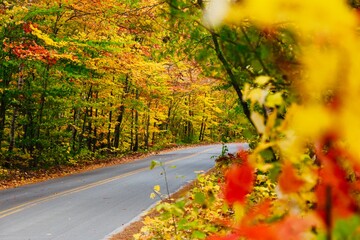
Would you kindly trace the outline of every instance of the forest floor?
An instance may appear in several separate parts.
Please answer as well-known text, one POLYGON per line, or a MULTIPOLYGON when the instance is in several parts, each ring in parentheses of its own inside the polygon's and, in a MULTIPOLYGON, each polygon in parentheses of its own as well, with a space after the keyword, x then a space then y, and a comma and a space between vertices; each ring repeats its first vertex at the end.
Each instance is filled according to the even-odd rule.
POLYGON ((95 160, 91 162, 82 163, 78 164, 70 165, 59 166, 47 169, 41 169, 29 171, 7 170, 6 177, 0 180, 0 190, 5 189, 17 187, 24 185, 29 184, 45 181, 51 179, 62 177, 73 174, 80 173, 97 169, 109 166, 117 165, 127 163, 138 160, 142 159, 149 156, 175 150, 176 149, 188 148, 201 145, 210 144, 208 143, 203 143, 199 144, 195 144, 173 145, 168 146, 160 150, 143 153, 134 153, 130 154, 120 157, 110 157, 105 159, 95 160))

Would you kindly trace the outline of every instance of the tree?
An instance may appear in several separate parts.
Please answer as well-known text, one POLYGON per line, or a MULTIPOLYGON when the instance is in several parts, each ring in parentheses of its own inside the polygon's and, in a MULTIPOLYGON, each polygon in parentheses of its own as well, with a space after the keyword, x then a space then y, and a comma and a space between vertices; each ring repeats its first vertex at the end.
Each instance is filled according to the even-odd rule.
POLYGON ((167 9, 165 2, 151 1, 110 1, 104 2, 85 0, 73 2, 56 0, 30 1, 1 2, 0 37, 2 44, 0 59, 0 87, 0 143, 3 167, 28 169, 65 164, 83 159, 91 159, 98 154, 115 153, 146 150, 152 147, 156 148, 176 142, 218 141, 237 134, 230 134, 227 128, 217 129, 218 122, 235 123, 238 119, 225 120, 218 105, 225 101, 232 101, 233 93, 229 94, 222 88, 217 87, 219 82, 214 77, 205 76, 203 71, 195 61, 182 59, 182 56, 164 55, 164 49, 173 44, 168 31, 163 31, 165 17, 162 13, 167 9))

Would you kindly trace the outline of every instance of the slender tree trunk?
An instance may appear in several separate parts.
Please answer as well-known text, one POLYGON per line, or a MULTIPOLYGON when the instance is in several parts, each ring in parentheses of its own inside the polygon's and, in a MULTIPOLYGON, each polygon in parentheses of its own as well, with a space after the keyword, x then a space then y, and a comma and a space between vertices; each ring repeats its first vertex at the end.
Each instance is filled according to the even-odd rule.
MULTIPOLYGON (((94 152, 96 151, 97 137, 97 127, 94 123, 93 139, 92 143, 93 145, 92 151, 94 152)), ((95 109, 95 119, 97 119, 98 115, 98 109, 95 109)), ((98 90, 95 95, 95 98, 97 101, 98 97, 98 90)))
MULTIPOLYGON (((151 144, 154 145, 155 143, 156 138, 156 134, 154 130, 152 133, 151 144)), ((153 126, 155 130, 157 127, 157 125, 155 121, 154 120, 153 126)))
MULTIPOLYGON (((10 129, 10 139, 9 143, 8 152, 13 152, 15 144, 15 137, 16 121, 18 114, 18 110, 19 106, 17 105, 15 106, 14 107, 13 112, 10 129)), ((19 68, 19 76, 17 84, 17 87, 19 91, 22 90, 24 82, 22 72, 23 68, 22 64, 19 68)))
MULTIPOLYGON (((85 135, 86 130, 86 126, 88 114, 88 107, 86 107, 85 110, 83 121, 82 130, 79 136, 79 143, 78 143, 79 145, 78 150, 82 150, 81 149, 83 145, 84 133, 85 135)), ((89 101, 90 98, 92 93, 92 86, 93 88, 92 84, 89 89, 88 94, 86 100, 87 101, 89 101)))
POLYGON ((134 141, 134 108, 132 108, 131 111, 131 119, 130 134, 130 151, 133 151, 134 141))
POLYGON ((171 125, 171 121, 172 107, 173 102, 171 99, 170 102, 167 115, 167 121, 165 125, 165 130, 168 130, 169 129, 171 125))
MULTIPOLYGON (((154 130, 152 133, 152 138, 151 140, 153 146, 155 144, 155 140, 156 136, 155 130, 157 126, 156 122, 155 120, 153 124, 154 130)), ((156 102, 155 111, 155 116, 154 118, 156 121, 157 117, 157 111, 159 102, 157 100, 156 102)))
POLYGON ((107 146, 109 150, 111 147, 111 128, 112 124, 111 126, 112 118, 112 111, 110 111, 109 114, 109 122, 108 127, 107 142, 107 146))
POLYGON ((88 130, 87 136, 87 140, 88 150, 92 151, 92 138, 93 140, 92 131, 92 125, 93 111, 93 107, 91 106, 88 110, 88 115, 89 117, 87 130, 88 130))
POLYGON ((203 141, 204 140, 204 136, 206 125, 206 120, 207 120, 204 116, 201 123, 201 126, 199 136, 199 141, 203 141))
POLYGON ((10 139, 9 143, 8 152, 13 152, 14 147, 15 143, 15 130, 16 126, 17 110, 17 106, 15 106, 13 110, 13 112, 10 128, 10 139))
POLYGON ((206 128, 206 120, 207 120, 206 118, 204 122, 203 129, 201 139, 200 141, 204 141, 204 139, 206 128))
MULTIPOLYGON (((134 152, 138 151, 139 147, 139 114, 138 110, 135 110, 135 140, 133 150, 134 152)), ((137 88, 135 91, 136 96, 136 100, 140 99, 139 98, 139 91, 137 88)))
POLYGON ((6 97, 4 92, 1 97, 0 108, 0 149, 1 149, 3 138, 4 140, 4 132, 6 117, 6 97))
POLYGON ((150 134, 149 130, 150 126, 150 115, 151 103, 151 99, 148 104, 148 108, 146 120, 145 127, 144 141, 145 149, 148 149, 149 147, 149 142, 150 134))
POLYGON ((48 78, 49 68, 49 64, 46 69, 46 74, 43 75, 45 75, 43 83, 43 90, 40 99, 40 105, 38 121, 37 135, 37 139, 41 138, 40 137, 41 128, 43 116, 43 114, 45 103, 45 93, 47 89, 48 78))
POLYGON ((2 71, 2 78, 3 80, 2 85, 4 86, 0 87, 5 90, 1 94, 0 107, 0 150, 2 146, 2 142, 4 139, 4 133, 6 118, 6 112, 7 104, 8 104, 6 100, 6 91, 5 89, 8 87, 8 83, 11 81, 8 78, 8 73, 7 75, 5 71, 2 71))
POLYGON ((117 117, 115 125, 114 138, 114 147, 117 148, 119 147, 121 130, 121 126, 124 116, 125 112, 125 108, 124 101, 129 91, 129 79, 128 74, 125 79, 124 92, 121 98, 121 105, 119 109, 119 114, 117 117))
POLYGON ((72 136, 72 152, 75 153, 76 151, 75 147, 76 145, 76 139, 77 131, 76 126, 77 114, 78 110, 75 108, 72 110, 74 111, 73 118, 72 136))

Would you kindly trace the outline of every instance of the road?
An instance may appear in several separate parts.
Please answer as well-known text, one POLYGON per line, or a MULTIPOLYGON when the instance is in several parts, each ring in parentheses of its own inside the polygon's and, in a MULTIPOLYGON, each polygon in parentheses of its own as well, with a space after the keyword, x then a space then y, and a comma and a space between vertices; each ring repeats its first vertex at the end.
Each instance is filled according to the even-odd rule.
MULTIPOLYGON (((0 191, 0 240, 7 240, 96 240, 105 239, 111 233, 119 232, 129 223, 138 217, 158 200, 148 198, 154 185, 160 185, 163 193, 165 190, 165 183, 160 166, 150 171, 149 166, 152 160, 163 162, 167 173, 170 192, 174 192, 196 177, 196 171, 209 170, 214 164, 214 159, 210 157, 221 154, 221 144, 178 150, 148 157, 131 163, 113 166, 51 180, 36 184, 27 185, 22 187, 0 191)), ((234 152, 240 148, 246 148, 247 144, 228 144, 229 152, 234 152)))

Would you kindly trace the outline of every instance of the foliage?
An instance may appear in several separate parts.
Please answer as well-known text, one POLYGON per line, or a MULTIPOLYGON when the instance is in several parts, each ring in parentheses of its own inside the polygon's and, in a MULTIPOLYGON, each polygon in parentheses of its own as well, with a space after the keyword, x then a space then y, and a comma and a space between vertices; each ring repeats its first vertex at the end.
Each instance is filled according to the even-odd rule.
POLYGON ((218 141, 224 138, 234 139, 239 138, 238 117, 228 105, 236 99, 235 94, 220 88, 218 80, 204 76, 203 71, 194 61, 186 60, 162 54, 167 46, 161 22, 168 20, 162 14, 166 6, 164 2, 150 1, 108 1, 104 2, 87 0, 79 1, 4 1, 0 3, 0 151, 1 155, 0 166, 7 169, 17 169, 42 168, 85 161, 89 161, 101 155, 113 155, 161 148, 170 144, 206 141, 218 141))

